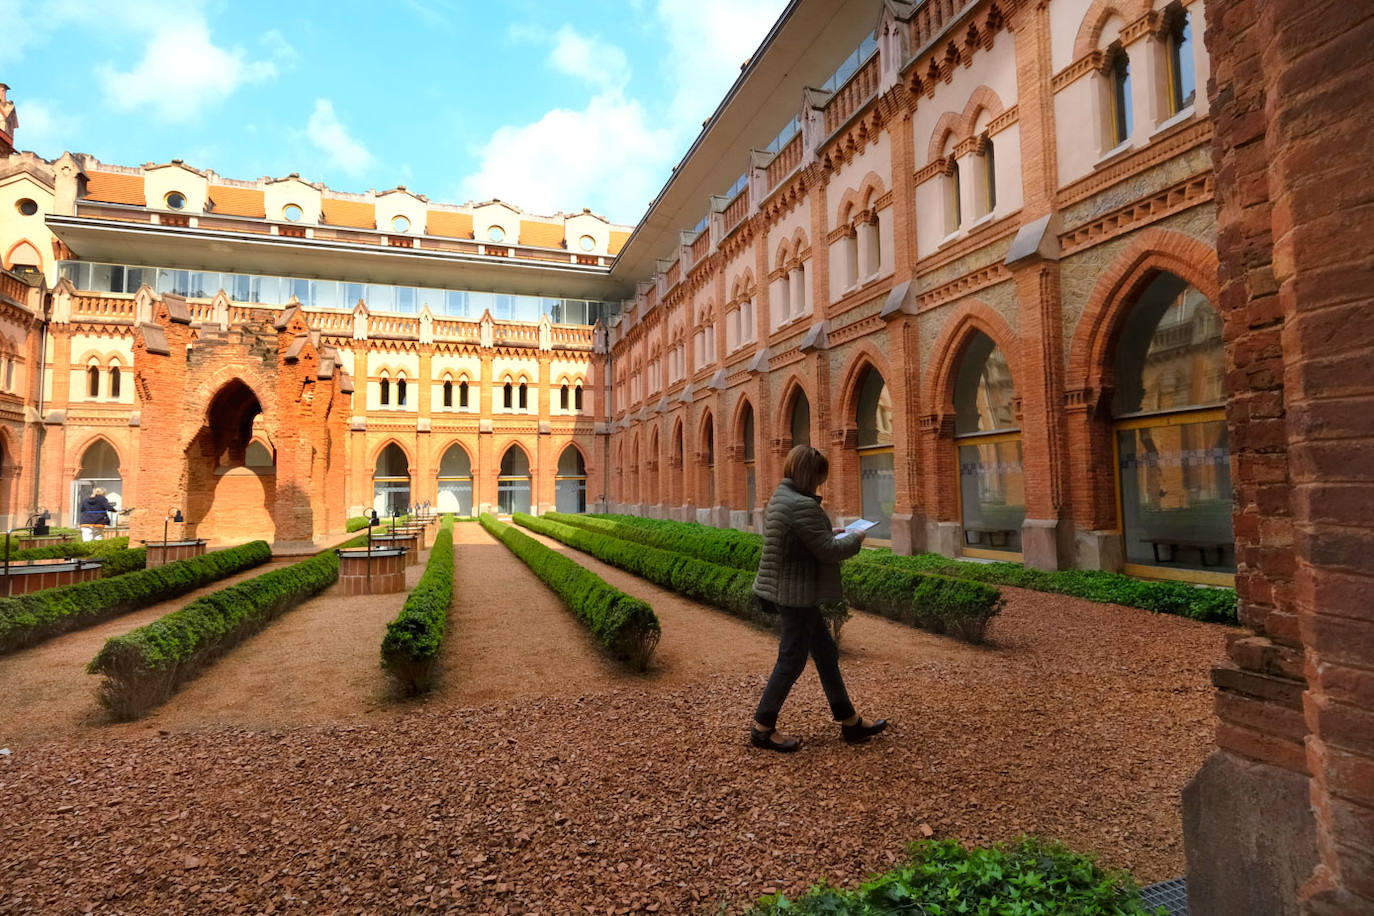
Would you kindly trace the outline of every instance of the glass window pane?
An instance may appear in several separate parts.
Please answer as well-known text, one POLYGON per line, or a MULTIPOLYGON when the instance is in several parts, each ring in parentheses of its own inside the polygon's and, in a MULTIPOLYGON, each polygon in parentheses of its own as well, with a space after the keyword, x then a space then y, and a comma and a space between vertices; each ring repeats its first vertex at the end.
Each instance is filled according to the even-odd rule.
POLYGON ((326 308, 339 309, 345 307, 342 291, 343 284, 333 281, 317 281, 311 281, 309 305, 315 308, 326 308))
POLYGON ((1020 439, 964 445, 958 447, 960 493, 965 545, 969 547, 1017 552, 1021 551, 1021 528, 1025 515, 1024 474, 1020 439))
POLYGON ((484 313, 489 310, 494 318, 498 318, 497 298, 494 294, 486 292, 467 292, 469 317, 479 320, 484 313))
POLYGON ((465 317, 469 316, 468 307, 468 294, 461 291, 446 291, 444 295, 444 313, 453 317, 465 317))
POLYGON ((155 284, 156 271, 152 268, 136 267, 128 267, 125 273, 125 293, 135 293, 145 284, 151 287, 155 284))
POLYGON ((804 394, 799 393, 793 406, 790 420, 791 444, 794 447, 798 445, 810 445, 810 412, 809 401, 804 394))
POLYGON ((244 274, 226 274, 226 280, 228 284, 227 293, 234 302, 255 302, 254 296, 254 277, 244 274))
POLYGON ((556 480, 556 511, 567 513, 582 513, 586 511, 586 486, 584 478, 570 478, 556 480))
POLYGON ((164 269, 157 269, 157 292, 184 296, 188 295, 190 280, 190 273, 184 270, 164 269))
POLYGON ((124 268, 118 265, 102 264, 90 264, 91 275, 89 281, 89 288, 96 291, 107 292, 124 292, 124 268))
POLYGON ((283 293, 283 285, 280 277, 262 276, 255 279, 257 289, 254 301, 267 305, 275 305, 284 304, 287 298, 283 293))
POLYGON ((1112 412, 1118 415, 1222 404, 1225 399, 1225 354, 1220 316, 1200 292, 1171 274, 1162 274, 1142 293, 1123 327, 1114 370, 1117 383, 1112 412))
POLYGON ((448 480, 440 479, 438 485, 437 512, 442 513, 452 513, 462 516, 469 516, 473 515, 472 502, 472 483, 470 479, 458 480, 448 480))
POLYGON ((401 515, 406 514, 410 505, 410 489, 408 481, 375 480, 374 485, 374 508, 380 516, 401 515))
POLYGON ((188 296, 196 298, 211 298, 217 294, 222 284, 221 274, 217 272, 209 272, 198 271, 190 273, 189 291, 188 296))
POLYGON ((891 537, 890 519, 895 507, 895 481, 894 456, 891 451, 871 454, 859 454, 863 518, 879 524, 869 531, 869 538, 886 539, 891 537))
POLYGON ((395 310, 402 313, 411 314, 417 312, 416 297, 416 289, 412 287, 395 287, 395 310))
POLYGON ((366 297, 366 285, 359 283, 341 283, 341 292, 343 303, 343 307, 350 310, 356 307, 359 301, 365 301, 366 297))
POLYGON ((287 300, 291 296, 295 296, 298 301, 305 304, 309 298, 309 281, 301 278, 284 278, 284 284, 287 291, 287 300))
POLYGON ((858 427, 858 438, 857 443, 860 447, 889 445, 893 444, 892 423, 892 405, 889 391, 881 375, 875 370, 869 369, 866 374, 859 398, 857 423, 858 427))
POLYGON ((369 311, 395 311, 396 306, 395 299, 395 287, 385 284, 368 284, 365 299, 369 311))
POLYGON ((1230 477, 1228 431, 1224 420, 1118 431, 1119 466, 1127 562, 1173 568, 1234 572, 1236 566, 1232 525, 1232 486, 1230 477))
POLYGON ((969 343, 961 360, 955 383, 954 403, 956 412, 955 434, 1017 429, 1013 405, 1014 389, 1008 365, 1003 354, 990 338, 979 331, 969 343))
POLYGON ((446 295, 443 290, 432 288, 419 288, 418 293, 417 310, 428 306, 433 315, 445 315, 445 301, 446 295))

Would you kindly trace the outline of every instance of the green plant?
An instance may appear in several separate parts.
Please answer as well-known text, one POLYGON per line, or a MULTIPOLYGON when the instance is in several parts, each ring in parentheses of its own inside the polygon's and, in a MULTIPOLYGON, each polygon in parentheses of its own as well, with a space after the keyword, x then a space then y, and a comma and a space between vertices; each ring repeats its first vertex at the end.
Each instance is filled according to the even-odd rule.
POLYGON ((691 556, 723 566, 752 572, 757 571, 763 538, 756 534, 710 528, 693 523, 638 519, 631 520, 627 517, 594 516, 556 513, 548 513, 541 517, 583 529, 691 556))
POLYGON ((1146 911, 1134 880, 1125 872, 1102 870, 1090 856, 1075 853, 1059 844, 1023 836, 1014 843, 967 849, 954 840, 925 840, 908 847, 908 860, 891 871, 868 880, 854 890, 841 890, 820 883, 794 902, 779 894, 765 896, 747 912, 747 916, 772 916, 785 913, 800 916, 951 916, 1144 916, 1151 913, 1168 915, 1164 909, 1146 911))
POLYGON ((184 681, 282 613, 338 580, 338 555, 331 549, 294 565, 272 571, 202 597, 146 625, 108 640, 86 669, 88 673, 105 675, 98 692, 100 701, 117 719, 135 718, 167 698, 184 681))
POLYGON ((10 562, 44 559, 69 558, 104 555, 128 548, 129 542, 128 536, 110 539, 86 542, 78 541, 71 541, 20 550, 12 550, 10 554, 10 562))
POLYGON ((434 682, 437 658, 445 634, 452 597, 454 564, 452 518, 447 518, 441 525, 422 576, 408 597, 399 615, 388 624, 381 646, 382 664, 404 692, 413 695, 430 689, 434 682))
POLYGON ((488 513, 479 518, 484 528, 503 543, 555 592, 604 647, 639 670, 645 669, 661 635, 661 624, 650 605, 617 589, 570 558, 547 547, 513 526, 501 522, 488 513))
POLYGON ((122 575, 0 599, 0 653, 27 647, 48 638, 177 596, 248 568, 259 565, 270 559, 271 549, 264 541, 256 541, 245 545, 122 575))
POLYGON ((368 526, 368 518, 365 516, 351 517, 346 520, 345 533, 361 530, 368 526))
POLYGON ((869 563, 851 562, 841 567, 845 598, 855 607, 939 634, 945 634, 973 643, 983 643, 988 623, 1002 610, 1003 598, 997 589, 986 584, 921 573, 869 563))

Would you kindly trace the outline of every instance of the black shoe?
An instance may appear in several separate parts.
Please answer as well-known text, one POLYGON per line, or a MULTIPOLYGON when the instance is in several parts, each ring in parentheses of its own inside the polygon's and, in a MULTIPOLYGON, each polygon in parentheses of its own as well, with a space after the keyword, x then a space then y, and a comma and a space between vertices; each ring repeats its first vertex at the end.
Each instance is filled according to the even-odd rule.
POLYGON ((780 741, 774 741, 773 736, 777 730, 773 729, 761 730, 757 728, 751 729, 750 742, 754 747, 785 753, 790 753, 798 751, 802 745, 800 739, 790 738, 780 741))
POLYGON ((847 744, 858 744, 866 742, 886 729, 888 723, 886 719, 879 719, 867 724, 861 717, 854 725, 842 725, 842 735, 847 744))

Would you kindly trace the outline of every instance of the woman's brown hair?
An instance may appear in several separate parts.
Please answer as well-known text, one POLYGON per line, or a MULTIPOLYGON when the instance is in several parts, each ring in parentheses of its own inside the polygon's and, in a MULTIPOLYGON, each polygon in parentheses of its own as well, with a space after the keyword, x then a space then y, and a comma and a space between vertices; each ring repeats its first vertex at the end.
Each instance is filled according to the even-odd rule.
POLYGON ((796 489, 805 493, 815 493, 817 489, 827 479, 829 468, 828 458, 816 448, 806 445, 797 445, 792 448, 786 458, 783 470, 784 476, 791 479, 796 489))

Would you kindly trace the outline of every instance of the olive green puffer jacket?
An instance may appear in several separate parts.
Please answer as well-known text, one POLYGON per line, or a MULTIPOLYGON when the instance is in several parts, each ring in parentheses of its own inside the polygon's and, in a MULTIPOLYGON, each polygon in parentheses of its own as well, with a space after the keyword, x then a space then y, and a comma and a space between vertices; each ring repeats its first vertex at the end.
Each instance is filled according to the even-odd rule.
POLYGON ((819 497, 799 492, 790 478, 784 478, 765 508, 763 542, 758 572, 753 588, 754 594, 782 606, 809 607, 842 599, 840 562, 859 553, 862 544, 857 536, 835 537, 830 520, 821 506, 819 497))

